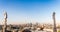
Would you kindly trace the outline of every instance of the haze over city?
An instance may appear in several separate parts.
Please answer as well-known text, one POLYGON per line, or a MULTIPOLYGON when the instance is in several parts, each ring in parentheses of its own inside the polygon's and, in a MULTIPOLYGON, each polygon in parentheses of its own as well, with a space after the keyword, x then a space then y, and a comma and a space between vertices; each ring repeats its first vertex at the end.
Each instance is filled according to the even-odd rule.
POLYGON ((0 23, 3 24, 3 19, 4 15, 3 17, 3 11, 7 11, 8 16, 8 20, 7 23, 10 24, 14 24, 27 23, 37 23, 35 22, 42 23, 51 23, 52 25, 53 22, 52 17, 52 13, 55 12, 56 12, 56 22, 59 23, 60 23, 60 14, 59 16, 60 12, 60 1, 58 0, 0 0, 0 23))

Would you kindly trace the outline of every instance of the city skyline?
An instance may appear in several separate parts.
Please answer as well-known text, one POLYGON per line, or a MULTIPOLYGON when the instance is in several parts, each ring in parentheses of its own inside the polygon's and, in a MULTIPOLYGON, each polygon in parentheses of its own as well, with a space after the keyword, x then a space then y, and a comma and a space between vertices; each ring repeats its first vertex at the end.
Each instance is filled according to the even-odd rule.
POLYGON ((10 24, 14 24, 27 23, 34 23, 38 22, 39 23, 53 23, 52 17, 52 13, 55 12, 56 12, 56 22, 59 23, 60 23, 59 20, 60 22, 60 14, 59 16, 60 12, 60 8, 59 10, 60 6, 60 1, 58 0, 0 0, 0 22, 2 25, 3 21, 3 12, 4 10, 7 11, 8 16, 8 20, 7 23, 10 24))

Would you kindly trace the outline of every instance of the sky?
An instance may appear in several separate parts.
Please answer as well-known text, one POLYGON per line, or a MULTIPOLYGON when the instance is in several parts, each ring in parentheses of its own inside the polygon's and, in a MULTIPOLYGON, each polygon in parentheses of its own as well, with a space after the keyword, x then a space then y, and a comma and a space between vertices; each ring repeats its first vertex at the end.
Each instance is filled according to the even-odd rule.
POLYGON ((56 23, 60 23, 60 14, 59 16, 60 12, 60 0, 0 0, 0 24, 3 24, 4 21, 3 20, 4 18, 3 13, 4 15, 3 11, 6 11, 8 15, 7 22, 9 24, 16 24, 29 23, 49 23, 53 24, 52 13, 55 12, 56 14, 56 23))

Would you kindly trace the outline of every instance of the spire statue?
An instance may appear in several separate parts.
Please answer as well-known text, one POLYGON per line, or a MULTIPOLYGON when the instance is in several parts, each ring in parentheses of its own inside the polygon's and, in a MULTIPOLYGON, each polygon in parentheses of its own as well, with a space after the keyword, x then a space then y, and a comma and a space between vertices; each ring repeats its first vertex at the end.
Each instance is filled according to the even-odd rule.
POLYGON ((57 32, 56 23, 55 16, 55 12, 53 12, 53 21, 54 23, 53 28, 53 32, 57 32))
POLYGON ((4 23, 3 32, 6 32, 7 24, 7 13, 8 12, 4 11, 4 23))

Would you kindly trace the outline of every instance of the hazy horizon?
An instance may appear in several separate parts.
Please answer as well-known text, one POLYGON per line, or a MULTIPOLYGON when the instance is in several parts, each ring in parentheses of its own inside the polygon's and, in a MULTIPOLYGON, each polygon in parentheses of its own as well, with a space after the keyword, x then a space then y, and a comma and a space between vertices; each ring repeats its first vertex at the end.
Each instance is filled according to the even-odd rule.
POLYGON ((59 23, 60 23, 60 14, 59 16, 60 12, 60 1, 58 0, 0 0, 0 24, 4 23, 3 22, 3 12, 4 10, 7 11, 8 15, 8 19, 7 23, 10 24, 14 24, 27 23, 37 23, 35 22, 42 23, 53 23, 52 14, 54 12, 56 12, 56 22, 59 23))

